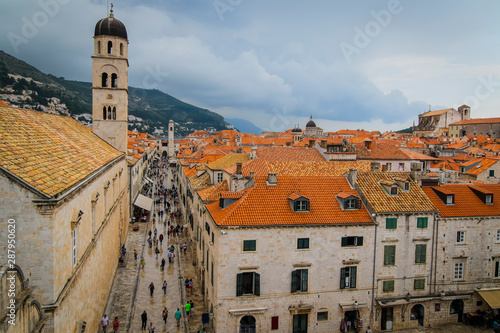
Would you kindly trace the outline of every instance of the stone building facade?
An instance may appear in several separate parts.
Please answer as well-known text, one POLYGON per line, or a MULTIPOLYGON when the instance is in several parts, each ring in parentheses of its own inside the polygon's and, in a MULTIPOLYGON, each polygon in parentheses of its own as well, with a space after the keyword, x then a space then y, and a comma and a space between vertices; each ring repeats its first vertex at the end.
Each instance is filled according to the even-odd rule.
POLYGON ((449 134, 451 137, 460 138, 467 135, 483 135, 488 136, 494 139, 500 139, 500 118, 477 118, 475 119, 471 119, 459 121, 454 123, 450 124, 449 130, 449 134))
POLYGON ((429 111, 422 114, 419 114, 418 125, 413 127, 413 137, 422 137, 439 136, 444 133, 447 133, 450 125, 456 122, 470 119, 470 115, 471 111, 469 106, 465 105, 461 105, 457 110, 453 108, 443 109, 444 110, 429 111))

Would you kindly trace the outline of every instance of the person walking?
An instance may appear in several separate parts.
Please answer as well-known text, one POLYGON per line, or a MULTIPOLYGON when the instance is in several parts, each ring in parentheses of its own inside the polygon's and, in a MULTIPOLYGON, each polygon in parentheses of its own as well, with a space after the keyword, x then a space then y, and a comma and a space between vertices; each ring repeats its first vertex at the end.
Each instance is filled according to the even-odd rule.
POLYGON ((160 252, 157 246, 156 247, 155 249, 156 259, 158 259, 158 256, 160 252))
POLYGON ((172 253, 170 250, 168 253, 168 258, 170 264, 172 261, 172 253))
POLYGON ((189 286, 189 280, 187 277, 185 281, 184 280, 185 284, 185 286, 186 292, 189 286))
POLYGON ((145 257, 141 258, 141 267, 143 271, 144 269, 144 267, 146 263, 144 258, 145 257))
POLYGON ((179 327, 180 326, 181 312, 179 308, 178 308, 176 312, 175 313, 175 318, 177 322, 177 327, 179 327))
POLYGON ((165 325, 167 324, 168 312, 167 308, 165 306, 162 313, 162 317, 165 325))
POLYGON ((150 296, 152 297, 154 292, 155 287, 153 282, 151 282, 151 283, 148 288, 149 288, 150 292, 150 296))
POLYGON ((148 328, 149 333, 154 333, 155 328, 154 327, 152 322, 150 322, 150 326, 148 328))
POLYGON ((193 282, 191 278, 189 281, 188 288, 190 292, 191 294, 192 292, 194 283, 193 282))
POLYGON ((134 248, 134 257, 137 262, 138 255, 136 250, 134 248))
POLYGON ((166 262, 164 258, 162 258, 161 265, 161 271, 164 271, 164 267, 166 262))
POLYGON ((141 315, 142 326, 141 328, 142 330, 146 330, 147 322, 147 313, 145 309, 141 315))
POLYGON ((189 319, 189 315, 191 307, 191 305, 188 301, 185 306, 186 314, 188 321, 189 319))
POLYGON ((104 333, 105 331, 106 333, 106 329, 109 322, 109 320, 106 314, 105 313, 101 320, 101 325, 104 333))
POLYGON ((160 234, 159 237, 160 245, 162 245, 162 242, 164 238, 163 234, 160 234))
POLYGON ((119 321, 118 317, 115 317, 114 321, 113 322, 113 332, 116 333, 118 331, 119 325, 119 321))
POLYGON ((166 280, 164 280, 162 288, 164 293, 165 296, 166 294, 167 284, 166 280))

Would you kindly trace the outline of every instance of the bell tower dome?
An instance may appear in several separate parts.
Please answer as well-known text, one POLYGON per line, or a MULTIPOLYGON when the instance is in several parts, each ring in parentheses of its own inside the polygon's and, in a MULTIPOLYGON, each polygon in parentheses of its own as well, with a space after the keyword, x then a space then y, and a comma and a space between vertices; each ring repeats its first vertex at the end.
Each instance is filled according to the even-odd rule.
POLYGON ((95 27, 94 38, 94 54, 92 58, 93 75, 92 80, 92 92, 93 102, 92 106, 93 118, 93 132, 118 150, 127 153, 128 127, 128 42, 126 29, 123 23, 115 18, 113 12, 113 5, 111 5, 110 15, 98 21, 95 27))

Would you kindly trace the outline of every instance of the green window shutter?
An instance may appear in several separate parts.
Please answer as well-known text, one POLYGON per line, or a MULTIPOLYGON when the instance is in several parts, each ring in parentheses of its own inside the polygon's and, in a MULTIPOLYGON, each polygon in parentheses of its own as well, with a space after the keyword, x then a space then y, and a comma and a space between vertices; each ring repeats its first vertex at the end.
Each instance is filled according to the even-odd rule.
POLYGON ((297 285, 296 287, 297 281, 297 271, 292 271, 291 288, 291 293, 295 293, 297 290, 297 285))
POLYGON ((239 274, 237 274, 237 279, 236 292, 236 296, 242 296, 243 294, 242 286, 243 278, 243 274, 241 273, 239 274))
POLYGON ((357 267, 355 266, 351 266, 350 268, 351 272, 350 277, 351 275, 350 282, 350 288, 356 288, 357 269, 357 267))
POLYGON ((300 272, 302 272, 301 287, 301 291, 308 291, 308 269, 304 269, 300 272))
POLYGON ((425 279, 415 279, 414 282, 414 289, 416 290, 421 289, 425 289, 425 279))
POLYGON ((260 296, 260 274, 256 273, 254 273, 254 280, 255 286, 254 291, 254 295, 259 296, 260 296))
POLYGON ((493 170, 489 170, 489 177, 494 177, 495 171, 493 170))
POLYGON ((397 227, 397 218, 386 218, 386 229, 396 229, 397 227))
POLYGON ((393 245, 387 245, 389 246, 384 246, 384 265, 394 265, 395 263, 395 246, 393 245))
POLYGON ((428 226, 428 217, 421 217, 417 218, 417 228, 427 228, 428 226))
POLYGON ((341 274, 340 283, 340 289, 345 289, 345 272, 346 268, 341 268, 341 272, 340 276, 341 274))
POLYGON ((362 246, 363 244, 363 238, 364 237, 360 236, 357 238, 357 246, 362 246))
POLYGON ((347 237, 342 237, 341 240, 341 245, 342 247, 347 246, 347 237))
POLYGON ((394 291, 394 280, 390 280, 392 281, 383 281, 383 292, 390 292, 394 291))
POLYGON ((417 244, 415 248, 415 263, 425 263, 426 261, 426 244, 417 244))

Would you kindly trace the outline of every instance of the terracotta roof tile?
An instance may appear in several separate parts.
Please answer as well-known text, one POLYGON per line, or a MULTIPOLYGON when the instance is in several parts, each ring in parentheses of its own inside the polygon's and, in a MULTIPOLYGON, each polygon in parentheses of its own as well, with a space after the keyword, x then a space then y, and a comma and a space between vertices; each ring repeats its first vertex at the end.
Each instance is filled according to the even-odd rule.
POLYGON ((232 153, 226 155, 215 161, 209 164, 208 163, 208 168, 212 169, 213 170, 222 170, 231 166, 236 165, 237 162, 244 162, 249 160, 249 154, 244 153, 242 154, 236 153, 232 153))
POLYGON ((217 184, 211 186, 205 189, 197 191, 202 201, 215 201, 219 199, 220 195, 221 192, 229 190, 227 180, 223 180, 217 184))
POLYGON ((291 147, 257 147, 257 155, 258 159, 269 161, 292 162, 306 161, 310 162, 319 161, 325 161, 325 159, 318 150, 313 148, 291 147))
POLYGON ((424 193, 421 188, 412 181, 407 172, 358 172, 357 179, 357 184, 361 192, 366 199, 368 203, 376 213, 391 213, 414 212, 433 212, 437 210, 424 193), (383 182, 393 183, 395 177, 401 177, 407 179, 410 183, 410 191, 405 191, 399 188, 398 195, 390 195, 385 191, 380 183, 383 182))
POLYGON ((282 177, 278 176, 277 185, 267 186, 266 177, 254 177, 255 185, 245 190, 243 196, 234 203, 224 209, 220 208, 218 201, 210 203, 206 206, 216 224, 227 226, 255 226, 335 224, 352 223, 372 224, 373 220, 363 205, 358 210, 343 210, 336 197, 332 193, 344 192, 356 194, 355 190, 351 189, 345 177, 282 177), (288 197, 292 192, 296 192, 308 198, 310 202, 310 210, 306 212, 293 212, 288 197))
POLYGON ((493 194, 493 204, 485 204, 472 189, 478 187, 464 184, 449 184, 436 187, 426 187, 423 189, 426 194, 433 203, 439 210, 441 217, 458 217, 481 216, 491 216, 500 215, 500 184, 485 184, 480 186, 479 188, 493 194), (439 197, 436 191, 442 192, 446 194, 454 194, 454 205, 446 205, 439 197))
POLYGON ((90 174, 108 163, 123 154, 92 133, 84 126, 70 117, 59 116, 30 110, 6 107, 0 107, 0 166, 29 183, 40 191, 51 197, 67 189, 90 174))

